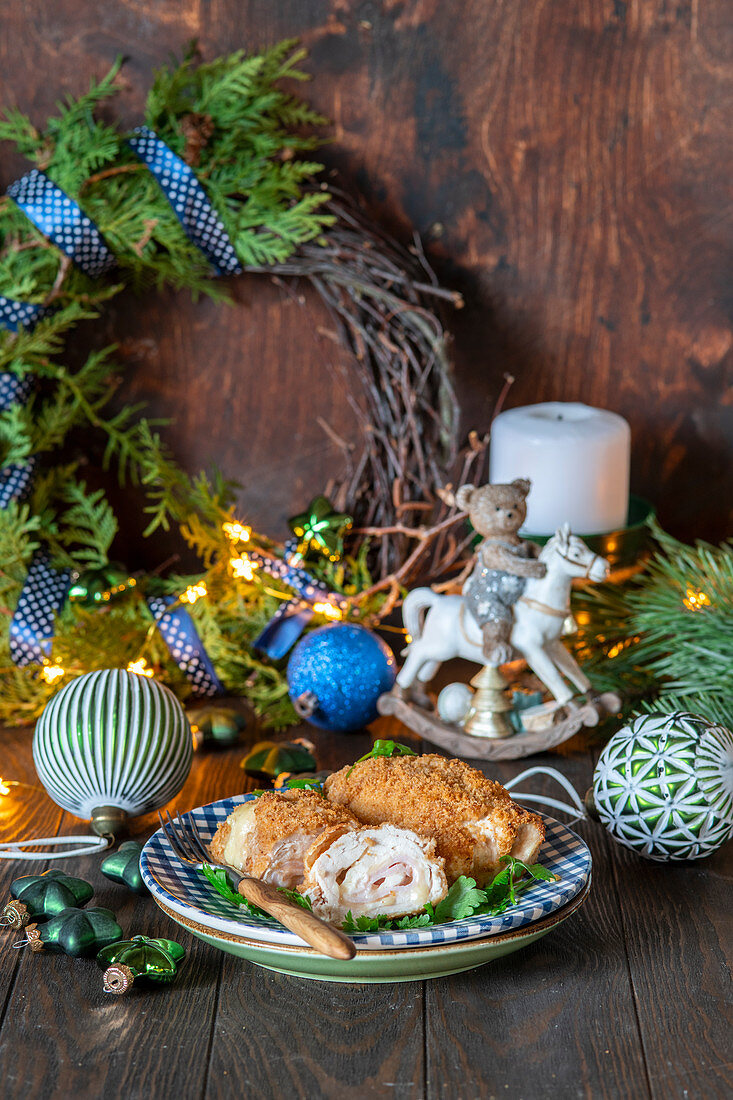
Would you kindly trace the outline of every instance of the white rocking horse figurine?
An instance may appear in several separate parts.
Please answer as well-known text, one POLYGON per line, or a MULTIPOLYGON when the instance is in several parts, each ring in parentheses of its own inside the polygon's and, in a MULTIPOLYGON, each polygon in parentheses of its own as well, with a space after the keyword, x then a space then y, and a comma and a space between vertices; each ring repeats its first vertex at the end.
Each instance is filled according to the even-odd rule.
MULTIPOLYGON (((569 612, 571 584, 574 578, 584 577, 596 582, 606 579, 609 569, 608 561, 591 551, 580 538, 571 534, 569 524, 564 524, 548 541, 538 558, 548 566, 544 577, 527 579, 523 594, 513 608, 514 622, 510 637, 512 649, 518 652, 561 705, 568 703, 574 694, 564 677, 580 692, 587 692, 592 686, 576 661, 560 640, 562 625, 569 612)), ((481 627, 465 608, 462 595, 440 595, 427 588, 418 588, 408 594, 403 603, 403 622, 411 640, 405 651, 406 660, 397 677, 397 688, 405 692, 417 681, 424 685, 433 678, 440 664, 449 659, 459 657, 484 665, 488 663, 483 653, 481 627)))

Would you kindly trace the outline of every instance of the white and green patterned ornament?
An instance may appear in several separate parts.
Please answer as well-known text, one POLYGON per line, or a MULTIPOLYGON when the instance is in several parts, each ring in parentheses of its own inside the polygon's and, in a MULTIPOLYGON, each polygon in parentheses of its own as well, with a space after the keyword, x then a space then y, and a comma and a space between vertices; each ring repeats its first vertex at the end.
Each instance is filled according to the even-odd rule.
POLYGON ((594 773, 593 788, 587 799, 589 813, 598 817, 617 841, 647 858, 658 861, 698 859, 709 855, 733 835, 733 732, 694 714, 678 712, 669 714, 642 714, 616 733, 604 748, 594 773))
POLYGON ((92 820, 92 829, 103 836, 122 826, 127 816, 148 813, 164 805, 181 790, 190 770, 193 750, 192 733, 181 704, 168 688, 152 679, 121 669, 90 672, 69 682, 46 706, 36 726, 33 742, 33 758, 39 778, 55 803, 78 817, 92 820))

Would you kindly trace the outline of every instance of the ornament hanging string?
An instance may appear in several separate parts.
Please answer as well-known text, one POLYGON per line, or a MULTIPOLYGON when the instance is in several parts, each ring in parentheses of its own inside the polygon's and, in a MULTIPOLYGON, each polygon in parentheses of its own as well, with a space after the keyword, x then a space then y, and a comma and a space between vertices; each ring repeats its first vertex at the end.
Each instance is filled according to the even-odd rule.
POLYGON ((504 784, 506 790, 514 790, 519 783, 534 775, 544 775, 556 781, 567 792, 573 804, 571 805, 546 796, 521 792, 517 796, 523 801, 547 806, 573 815, 570 824, 588 817, 583 801, 569 780, 561 773, 555 769, 541 766, 535 766, 524 771, 504 784))
POLYGON ((112 836, 71 835, 65 836, 38 838, 0 843, 0 859, 10 859, 26 861, 41 861, 62 859, 101 852, 110 846, 113 842, 112 836), (59 845, 75 845, 70 850, 57 851, 26 852, 21 850, 21 846, 26 847, 48 846, 53 848, 59 845))

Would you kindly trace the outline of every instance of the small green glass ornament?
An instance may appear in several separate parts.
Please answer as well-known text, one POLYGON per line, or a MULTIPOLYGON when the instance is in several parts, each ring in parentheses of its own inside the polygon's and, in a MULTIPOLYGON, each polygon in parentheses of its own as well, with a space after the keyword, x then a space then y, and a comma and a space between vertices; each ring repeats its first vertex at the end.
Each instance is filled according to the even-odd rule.
POLYGON ((301 554, 312 548, 316 549, 333 561, 339 560, 343 552, 342 533, 353 525, 353 519, 350 515, 334 511, 330 501, 324 496, 318 496, 311 501, 306 511, 291 518, 287 523, 299 540, 299 547, 301 554))
POLYGON ((99 907, 84 909, 68 907, 43 925, 29 924, 26 930, 29 945, 34 952, 46 950, 53 953, 63 953, 75 958, 96 955, 101 948, 120 939, 122 935, 122 930, 111 910, 99 907))
POLYGON ((14 880, 9 889, 13 900, 7 903, 0 918, 0 925, 12 928, 22 928, 32 920, 44 920, 55 916, 69 907, 82 907, 90 900, 94 892, 93 887, 84 880, 72 877, 59 870, 50 870, 38 875, 27 875, 14 880))
POLYGON ((103 875, 112 881, 125 886, 130 890, 142 896, 148 895, 149 891, 143 882, 140 870, 140 855, 142 851, 142 845, 134 841, 126 841, 121 844, 117 850, 108 855, 102 860, 100 869, 103 875))
POLYGON ((72 583, 68 593, 68 599, 87 608, 107 603, 120 597, 130 586, 130 575, 123 565, 115 562, 83 570, 72 583))
POLYGON ((97 955, 98 964, 104 968, 104 991, 118 995, 124 995, 138 978, 158 983, 171 983, 176 976, 178 964, 185 958, 185 949, 174 941, 137 935, 128 940, 119 941, 102 948, 97 955))
POLYGON ((235 745, 243 739, 247 731, 254 724, 252 718, 233 708, 213 705, 198 709, 187 714, 193 734, 195 748, 224 747, 235 745))
POLYGON ((589 815, 600 820, 619 843, 654 861, 699 859, 709 855, 733 835, 733 732, 691 713, 677 712, 669 714, 654 713, 640 715, 613 736, 602 752, 595 770, 592 789, 585 797, 589 815))
POLYGON ((293 773, 312 772, 316 767, 316 760, 313 754, 314 745, 305 739, 297 739, 291 742, 264 741, 256 743, 240 765, 249 776, 261 780, 271 780, 284 772, 293 773))

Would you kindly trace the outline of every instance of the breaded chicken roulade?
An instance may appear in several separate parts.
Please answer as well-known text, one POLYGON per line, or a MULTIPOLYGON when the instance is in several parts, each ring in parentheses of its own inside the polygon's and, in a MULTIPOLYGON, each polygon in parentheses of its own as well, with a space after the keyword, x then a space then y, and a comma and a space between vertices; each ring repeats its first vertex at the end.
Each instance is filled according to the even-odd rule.
POLYGON ((435 840, 437 855, 445 860, 445 870, 449 884, 463 875, 471 876, 482 886, 500 870, 502 857, 511 855, 530 863, 535 861, 544 837, 544 826, 541 818, 517 805, 504 788, 461 760, 448 760, 437 754, 370 758, 332 774, 325 782, 325 793, 332 804, 346 808, 368 825, 387 823, 411 830, 420 836, 435 840))
POLYGON ((416 836, 412 831, 385 824, 378 827, 345 832, 333 840, 327 836, 314 843, 305 858, 305 878, 299 890, 310 899, 314 913, 339 924, 350 911, 354 918, 361 916, 398 917, 418 912, 428 903, 436 904, 445 897, 448 889, 443 860, 435 856, 435 841, 416 836))
POLYGON ((334 839, 346 830, 360 827, 360 823, 348 809, 327 801, 320 793, 310 790, 295 789, 282 792, 267 792, 255 799, 238 806, 219 827, 210 844, 212 858, 279 887, 295 889, 304 877, 303 861, 306 853, 314 842, 328 835, 334 839))

